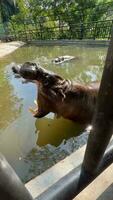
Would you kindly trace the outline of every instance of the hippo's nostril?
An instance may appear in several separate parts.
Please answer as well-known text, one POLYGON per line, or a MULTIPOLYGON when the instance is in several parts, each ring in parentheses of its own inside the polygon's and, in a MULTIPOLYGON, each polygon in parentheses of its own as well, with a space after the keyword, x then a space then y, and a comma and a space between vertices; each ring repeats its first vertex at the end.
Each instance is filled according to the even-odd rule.
POLYGON ((21 66, 19 65, 15 66, 12 66, 12 71, 17 74, 19 74, 21 66))
POLYGON ((12 68, 12 71, 15 73, 17 73, 17 70, 14 65, 12 68))

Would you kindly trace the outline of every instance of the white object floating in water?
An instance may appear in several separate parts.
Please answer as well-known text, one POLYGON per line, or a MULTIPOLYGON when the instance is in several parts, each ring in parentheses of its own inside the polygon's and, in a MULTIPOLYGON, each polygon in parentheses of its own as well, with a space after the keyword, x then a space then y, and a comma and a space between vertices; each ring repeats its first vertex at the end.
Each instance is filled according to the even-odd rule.
POLYGON ((64 56, 57 57, 51 61, 55 64, 60 64, 67 61, 74 59, 76 58, 73 56, 66 55, 64 56))

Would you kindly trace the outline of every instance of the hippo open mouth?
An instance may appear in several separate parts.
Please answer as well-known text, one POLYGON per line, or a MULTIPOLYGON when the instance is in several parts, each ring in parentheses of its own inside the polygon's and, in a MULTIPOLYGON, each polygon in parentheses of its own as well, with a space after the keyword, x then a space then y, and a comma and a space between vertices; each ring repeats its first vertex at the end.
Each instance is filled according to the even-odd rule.
POLYGON ((72 83, 71 81, 64 79, 58 75, 43 68, 35 63, 29 62, 27 62, 21 65, 16 65, 12 67, 13 72, 23 78, 28 82, 30 81, 34 82, 37 86, 38 93, 37 97, 37 101, 35 99, 36 109, 34 109, 30 108, 30 110, 33 114, 33 116, 39 118, 43 117, 49 113, 50 112, 52 112, 59 116, 75 121, 88 123, 91 122, 94 113, 96 102, 97 96, 99 88, 99 84, 87 85, 83 85, 76 83, 72 83))
MULTIPOLYGON (((36 83, 37 86, 39 86, 39 82, 35 79, 37 79, 36 75, 37 73, 37 65, 35 63, 31 63, 27 62, 22 65, 15 65, 15 63, 12 67, 12 70, 15 75, 16 78, 24 78, 24 82, 23 80, 22 83, 26 83, 31 82, 36 83)), ((35 98, 34 103, 36 107, 36 108, 29 107, 29 111, 33 114, 34 117, 37 116, 38 110, 38 104, 36 99, 35 98)))
MULTIPOLYGON (((34 64, 36 63, 27 62, 22 65, 16 65, 12 66, 12 70, 15 75, 17 75, 14 77, 21 77, 25 79, 23 83, 32 82, 36 84, 37 86, 37 100, 34 100, 34 102, 36 106, 36 107, 34 110, 31 106, 29 109, 32 113, 34 117, 38 117, 39 118, 44 116, 50 112, 52 110, 48 107, 50 107, 50 105, 48 105, 49 99, 46 99, 46 95, 55 97, 57 96, 55 91, 52 91, 52 86, 55 85, 58 80, 62 80, 62 78, 52 72, 50 72, 46 70, 39 65, 34 64), (47 91, 44 90, 48 89, 47 90, 47 91)), ((56 88, 57 90, 57 87, 56 88)))

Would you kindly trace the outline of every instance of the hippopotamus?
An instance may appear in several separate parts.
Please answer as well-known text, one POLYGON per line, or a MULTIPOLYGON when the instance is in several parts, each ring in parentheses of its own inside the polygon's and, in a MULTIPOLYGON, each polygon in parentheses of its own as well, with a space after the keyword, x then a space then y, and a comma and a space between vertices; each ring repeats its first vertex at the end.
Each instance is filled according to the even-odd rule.
MULTIPOLYGON (((64 62, 69 61, 74 59, 76 58, 74 56, 64 55, 65 56, 60 56, 53 59, 52 62, 55 64, 60 64, 64 62)), ((79 58, 77 57, 76 57, 77 60, 79 58)))
POLYGON ((82 123, 90 123, 92 119, 95 109, 98 92, 99 88, 99 83, 88 85, 79 84, 63 78, 59 75, 53 72, 47 70, 42 67, 38 64, 30 62, 24 62, 26 63, 20 65, 16 65, 12 67, 13 72, 19 75, 26 80, 34 82, 37 86, 37 106, 35 110, 33 110, 33 116, 37 118, 41 118, 45 116, 49 113, 51 112, 55 113, 57 117, 63 116, 61 117, 74 121, 82 123))

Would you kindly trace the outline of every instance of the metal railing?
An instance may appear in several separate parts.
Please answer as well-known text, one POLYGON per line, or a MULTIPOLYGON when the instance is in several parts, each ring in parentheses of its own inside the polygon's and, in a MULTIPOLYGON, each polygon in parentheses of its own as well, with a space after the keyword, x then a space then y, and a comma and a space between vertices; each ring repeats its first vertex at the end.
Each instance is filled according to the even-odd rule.
POLYGON ((33 16, 33 14, 30 15, 29 18, 22 19, 18 18, 18 15, 12 18, 10 22, 7 22, 7 27, 5 23, 5 25, 0 24, 0 38, 16 40, 28 41, 45 40, 67 39, 110 39, 111 35, 111 28, 113 23, 112 18, 113 20, 113 2, 109 2, 107 3, 96 5, 95 3, 90 5, 88 4, 80 5, 74 8, 73 10, 65 7, 64 11, 58 9, 50 15, 45 11, 44 11, 42 16, 40 12, 40 14, 36 16, 33 16), (4 27, 4 32, 3 30, 4 27))
POLYGON ((65 24, 60 24, 59 21, 52 21, 48 20, 48 21, 41 23, 38 21, 37 23, 32 21, 22 21, 14 23, 10 23, 9 34, 10 35, 12 36, 13 40, 30 41, 43 40, 47 40, 66 39, 107 39, 109 40, 111 36, 111 29, 113 24, 113 20, 97 21, 89 23, 78 23, 76 24, 72 23, 68 24, 64 23, 65 24), (51 26, 47 24, 52 24, 51 26))

